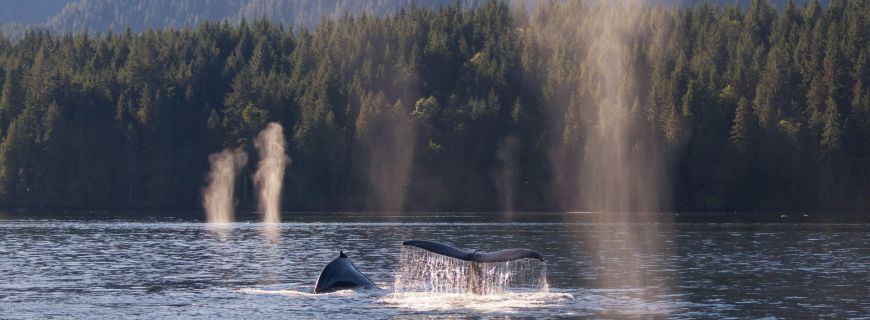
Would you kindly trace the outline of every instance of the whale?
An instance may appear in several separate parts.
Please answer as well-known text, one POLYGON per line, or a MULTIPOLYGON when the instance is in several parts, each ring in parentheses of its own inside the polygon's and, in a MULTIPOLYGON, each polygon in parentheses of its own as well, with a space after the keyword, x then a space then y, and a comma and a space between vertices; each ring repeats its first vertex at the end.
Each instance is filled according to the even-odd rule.
POLYGON ((375 284, 359 271, 343 251, 339 251, 339 256, 327 264, 322 270, 315 285, 314 293, 328 293, 340 290, 351 289, 371 289, 376 288, 375 284))
POLYGON ((506 262, 524 259, 532 259, 541 261, 545 261, 544 257, 538 252, 528 249, 520 248, 506 249, 497 251, 480 253, 475 250, 469 251, 433 241, 423 240, 408 240, 401 243, 405 246, 416 247, 437 254, 469 262, 468 269, 468 275, 466 279, 469 293, 476 294, 484 294, 484 272, 481 264, 506 262))
POLYGON ((544 257, 539 253, 529 249, 520 248, 508 249, 485 253, 479 253, 475 250, 471 251, 466 250, 433 241, 423 240, 410 240, 402 242, 402 245, 415 247, 438 254, 466 261, 478 263, 487 263, 506 262, 523 259, 533 259, 541 261, 545 261, 544 257))
MULTIPOLYGON (((425 240, 408 240, 401 243, 405 246, 416 247, 437 254, 469 262, 468 288, 471 293, 481 294, 483 286, 483 270, 480 264, 506 262, 524 259, 530 259, 545 261, 544 257, 537 252, 529 249, 519 248, 506 249, 492 252, 479 252, 475 250, 469 251, 433 241, 425 240)), ((326 293, 348 289, 373 289, 378 287, 359 271, 343 251, 339 251, 339 256, 327 264, 322 270, 315 285, 314 293, 326 293)))

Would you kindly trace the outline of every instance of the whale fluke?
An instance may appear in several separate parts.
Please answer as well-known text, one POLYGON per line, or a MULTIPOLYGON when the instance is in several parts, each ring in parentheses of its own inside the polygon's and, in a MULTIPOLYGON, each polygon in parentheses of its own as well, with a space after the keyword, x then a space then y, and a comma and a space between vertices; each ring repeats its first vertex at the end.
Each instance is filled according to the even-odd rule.
POLYGON ((474 251, 469 251, 432 241, 422 240, 411 240, 407 241, 403 241, 402 245, 417 247, 434 253, 466 261, 481 263, 507 262, 526 258, 544 261, 544 257, 540 254, 530 249, 522 249, 518 248, 501 250, 487 253, 478 253, 474 251))
POLYGON ((375 288, 375 285, 366 276, 361 273, 344 253, 340 251, 339 257, 327 264, 321 272, 315 285, 314 293, 327 293, 345 289, 364 288, 366 289, 375 288))

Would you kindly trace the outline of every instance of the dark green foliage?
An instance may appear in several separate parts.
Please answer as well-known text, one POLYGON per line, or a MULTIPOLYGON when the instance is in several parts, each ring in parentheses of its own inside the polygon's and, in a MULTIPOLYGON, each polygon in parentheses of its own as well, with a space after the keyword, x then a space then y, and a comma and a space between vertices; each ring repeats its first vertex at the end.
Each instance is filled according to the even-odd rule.
MULTIPOLYGON (((413 150, 408 180, 383 178, 406 194, 406 200, 388 206, 395 210, 499 210, 507 203, 519 210, 556 210, 551 150, 583 139, 584 129, 597 123, 590 101, 597 96, 595 75, 586 73, 583 44, 561 41, 574 35, 560 34, 591 13, 586 2, 546 2, 529 14, 498 1, 437 10, 416 6, 380 17, 366 14, 324 20, 314 29, 288 29, 265 20, 197 24, 195 28, 138 32, 116 32, 98 36, 30 31, 14 42, 0 38, 0 205, 7 207, 135 208, 197 209, 208 166, 207 155, 227 147, 243 147, 253 154, 252 138, 272 120, 283 124, 292 161, 285 176, 284 207, 289 210, 371 210, 372 167, 389 169, 405 150, 413 150), (511 190, 514 199, 505 199, 504 190, 511 190)), ((650 30, 631 45, 625 70, 642 85, 620 87, 631 116, 652 129, 661 152, 668 154, 667 173, 674 185, 673 204, 680 210, 851 209, 870 208, 870 82, 868 78, 870 1, 831 1, 830 9, 813 0, 806 6, 785 5, 778 12, 765 0, 752 0, 742 8, 705 5, 686 8, 646 8, 642 20, 650 30)), ((244 170, 238 192, 243 207, 253 207, 250 177, 256 158, 244 170)))

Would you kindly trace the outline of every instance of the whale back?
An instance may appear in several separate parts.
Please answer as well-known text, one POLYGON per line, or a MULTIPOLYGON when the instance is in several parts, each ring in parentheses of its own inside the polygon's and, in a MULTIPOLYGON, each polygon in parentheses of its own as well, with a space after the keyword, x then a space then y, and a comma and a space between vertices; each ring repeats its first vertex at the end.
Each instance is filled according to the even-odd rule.
POLYGON ((543 256, 533 250, 517 248, 501 250, 487 253, 479 253, 461 249, 447 245, 432 241, 424 240, 411 240, 402 242, 403 245, 412 246, 419 248, 438 254, 466 261, 484 263, 505 262, 529 258, 544 261, 543 256))
POLYGON ((340 251, 339 257, 333 260, 325 266, 321 272, 315 285, 314 293, 327 293, 345 289, 366 288, 374 288, 375 286, 366 276, 361 273, 344 253, 340 251))

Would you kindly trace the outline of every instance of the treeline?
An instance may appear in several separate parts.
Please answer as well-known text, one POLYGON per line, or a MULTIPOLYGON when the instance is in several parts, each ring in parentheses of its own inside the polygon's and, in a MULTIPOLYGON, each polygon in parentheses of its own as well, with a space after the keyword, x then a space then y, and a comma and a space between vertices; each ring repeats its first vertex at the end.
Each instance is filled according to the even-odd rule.
MULTIPOLYGON (((270 21, 202 23, 194 28, 99 35, 28 32, 18 41, 0 39, 0 136, 0 205, 7 207, 119 208, 199 209, 210 153, 241 146, 253 156, 252 138, 272 120, 283 124, 292 161, 286 172, 283 202, 285 210, 503 210, 562 210, 554 196, 553 150, 572 141, 579 126, 601 125, 583 113, 607 105, 588 105, 585 95, 599 80, 584 75, 587 45, 575 35, 599 10, 594 2, 545 2, 530 12, 495 1, 470 9, 452 6, 437 10, 416 6, 382 18, 365 15, 324 20, 314 30, 285 28, 270 21)), ((678 210, 860 209, 870 208, 870 97, 868 73, 870 1, 831 1, 826 8, 815 1, 799 7, 789 3, 780 13, 763 0, 755 0, 745 9, 704 5, 684 9, 649 7, 639 18, 651 36, 631 38, 629 61, 634 88, 632 112, 652 130, 658 147, 667 157, 665 188, 674 189, 668 203, 678 210)), ((249 164, 238 187, 241 208, 253 208, 249 164)))

